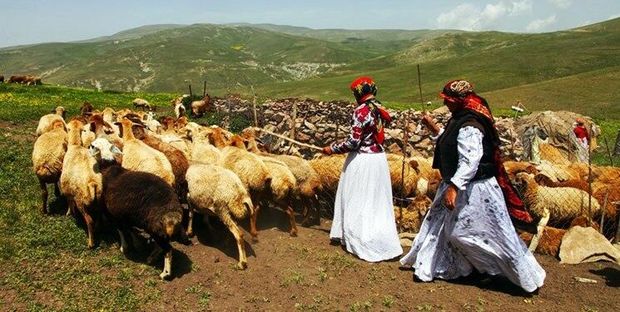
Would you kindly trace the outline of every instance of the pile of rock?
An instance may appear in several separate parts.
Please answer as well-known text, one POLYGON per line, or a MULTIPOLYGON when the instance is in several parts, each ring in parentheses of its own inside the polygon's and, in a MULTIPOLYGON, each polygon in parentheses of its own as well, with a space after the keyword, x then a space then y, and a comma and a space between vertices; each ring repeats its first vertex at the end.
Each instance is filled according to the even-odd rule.
MULTIPOLYGON (((289 99, 270 100, 257 106, 257 114, 259 126, 272 132, 280 134, 300 142, 320 147, 345 139, 350 133, 351 116, 355 107, 353 103, 344 101, 318 101, 310 99, 287 98, 289 99)), ((403 141, 407 135, 407 144, 406 150, 408 154, 417 156, 430 157, 433 152, 433 145, 430 132, 421 125, 422 112, 411 109, 402 111, 388 110, 395 121, 386 130, 386 140, 385 145, 390 152, 402 153, 403 141)), ((522 145, 514 128, 513 118, 499 118, 496 122, 503 144, 501 148, 504 156, 513 159, 520 159, 522 155, 522 145)), ((240 114, 253 121, 252 103, 236 97, 215 99, 214 104, 217 111, 226 114, 240 114)), ((317 152, 312 149, 293 145, 282 139, 265 134, 259 138, 275 153, 291 153, 309 156, 317 152)), ((430 113, 440 125, 445 125, 450 116, 449 112, 443 107, 430 113)))

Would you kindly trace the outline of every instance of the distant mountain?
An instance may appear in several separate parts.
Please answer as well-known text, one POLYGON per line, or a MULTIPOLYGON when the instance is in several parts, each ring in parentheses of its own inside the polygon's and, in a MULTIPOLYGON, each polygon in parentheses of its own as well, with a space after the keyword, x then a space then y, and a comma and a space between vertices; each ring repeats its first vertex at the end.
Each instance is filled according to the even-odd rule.
POLYGON ((249 94, 251 84, 260 96, 280 97, 289 96, 309 96, 321 99, 349 98, 348 84, 356 75, 370 74, 378 81, 381 99, 390 102, 404 103, 419 102, 417 83, 417 64, 421 66, 423 100, 437 101, 437 92, 447 80, 466 77, 474 82, 477 90, 508 107, 518 98, 581 105, 604 98, 605 105, 616 112, 620 104, 611 91, 620 89, 620 80, 614 79, 620 72, 620 18, 604 22, 564 31, 538 34, 524 34, 493 32, 468 32, 444 30, 331 30, 264 24, 257 25, 247 24, 217 25, 208 24, 182 25, 152 25, 124 31, 108 37, 95 38, 86 42, 52 43, 0 49, 0 69, 5 76, 22 73, 42 76, 44 82, 63 85, 116 90, 186 92, 189 82, 201 89, 203 80, 207 81, 210 92, 218 94, 233 92, 249 94), (607 87, 600 89, 599 83, 606 83, 607 87), (602 96, 600 90, 610 90, 602 96))

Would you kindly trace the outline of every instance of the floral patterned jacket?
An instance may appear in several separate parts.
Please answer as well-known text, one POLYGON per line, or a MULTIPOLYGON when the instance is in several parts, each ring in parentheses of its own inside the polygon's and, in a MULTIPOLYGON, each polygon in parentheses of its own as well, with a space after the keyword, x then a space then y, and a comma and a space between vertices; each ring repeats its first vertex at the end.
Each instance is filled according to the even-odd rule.
MULTIPOLYGON (((377 136, 378 131, 380 115, 378 111, 382 109, 380 103, 376 99, 372 99, 358 106, 353 113, 351 133, 348 138, 341 142, 332 144, 331 148, 333 152, 339 154, 355 151, 362 153, 379 153, 384 152, 384 148, 378 140, 383 140, 377 136), (377 108, 373 110, 372 105, 377 108)), ((386 115, 388 113, 384 111, 386 115)))

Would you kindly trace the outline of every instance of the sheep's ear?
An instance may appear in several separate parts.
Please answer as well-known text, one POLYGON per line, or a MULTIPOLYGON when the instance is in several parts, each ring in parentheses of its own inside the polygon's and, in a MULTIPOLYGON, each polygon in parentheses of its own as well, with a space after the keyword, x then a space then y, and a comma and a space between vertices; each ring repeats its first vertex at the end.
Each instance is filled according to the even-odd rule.
POLYGON ((99 153, 100 155, 100 150, 91 145, 88 147, 88 151, 90 155, 90 156, 94 157, 98 155, 99 153))
POLYGON ((122 151, 116 146, 115 145, 111 145, 110 150, 113 154, 122 155, 123 155, 122 151))
POLYGON ((96 124, 94 122, 90 122, 92 123, 89 123, 90 127, 90 131, 92 132, 96 132, 96 124))

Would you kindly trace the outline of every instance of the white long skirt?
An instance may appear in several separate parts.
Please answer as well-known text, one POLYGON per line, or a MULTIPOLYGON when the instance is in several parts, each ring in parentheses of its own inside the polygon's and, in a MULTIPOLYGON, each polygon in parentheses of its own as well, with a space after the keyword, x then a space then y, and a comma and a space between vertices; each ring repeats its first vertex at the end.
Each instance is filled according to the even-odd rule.
POLYGON ((546 274, 524 243, 518 236, 509 218, 502 192, 495 178, 485 179, 468 184, 466 190, 458 193, 455 209, 449 210, 443 206, 443 196, 449 184, 442 182, 431 207, 425 218, 411 249, 400 261, 404 266, 414 267, 414 273, 421 281, 430 281, 435 278, 452 279, 469 275, 475 267, 481 273, 504 276, 527 291, 532 292, 543 285, 546 274))
POLYGON ((391 182, 388 165, 385 153, 364 153, 350 152, 346 160, 340 178, 335 201, 334 216, 329 238, 340 240, 341 244, 345 246, 347 251, 366 261, 376 262, 395 258, 403 253, 397 232, 392 203, 392 193, 391 182))

